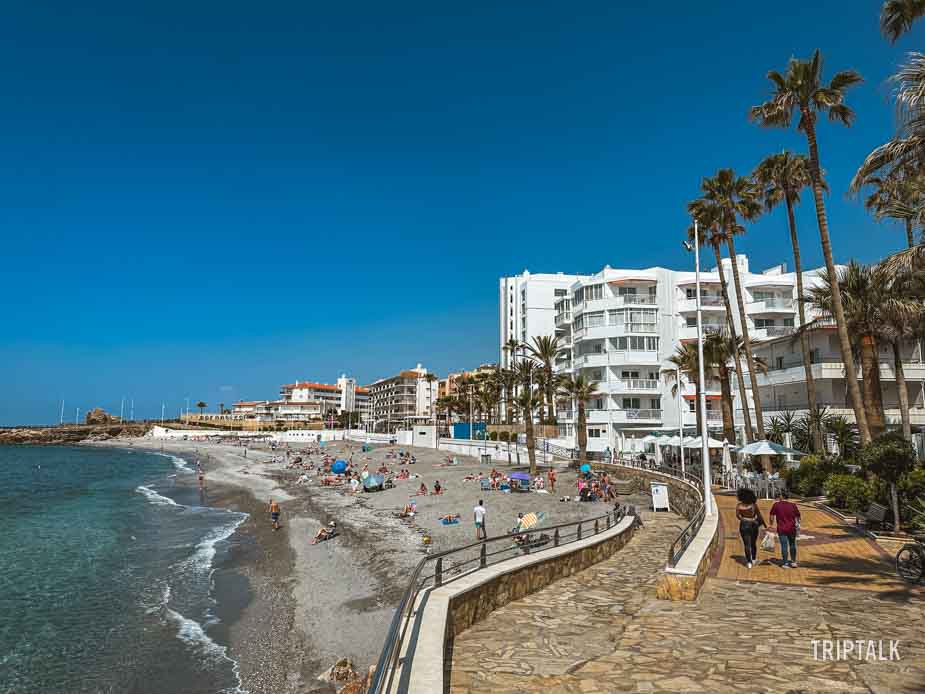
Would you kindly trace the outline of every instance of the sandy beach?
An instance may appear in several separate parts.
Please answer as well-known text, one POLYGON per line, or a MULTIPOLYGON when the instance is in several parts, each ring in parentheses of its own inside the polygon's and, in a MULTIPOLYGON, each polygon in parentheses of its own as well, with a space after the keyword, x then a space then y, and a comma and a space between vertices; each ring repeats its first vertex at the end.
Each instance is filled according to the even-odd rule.
MULTIPOLYGON (((229 567, 215 573, 215 588, 221 599, 241 602, 234 621, 223 624, 232 657, 239 661, 243 686, 252 693, 333 691, 321 678, 338 659, 349 658, 361 674, 377 660, 390 621, 411 570, 426 552, 439 551, 475 542, 472 508, 483 498, 489 535, 507 534, 516 523, 517 512, 545 512, 544 526, 602 515, 610 506, 559 501, 562 496, 575 496, 575 473, 560 466, 556 493, 510 494, 480 490, 479 481, 464 479, 492 468, 464 455, 452 454, 458 464, 448 465, 448 452, 404 447, 416 456, 416 465, 403 465, 387 457, 401 446, 374 446, 369 453, 361 453, 361 444, 349 441, 326 444, 323 451, 334 458, 352 458, 355 468, 374 471, 384 464, 394 472, 405 466, 414 477, 396 481, 395 487, 380 492, 352 494, 347 487, 321 487, 319 473, 287 468, 284 448, 273 452, 265 446, 244 448, 237 446, 192 441, 176 442, 140 438, 94 444, 164 451, 203 464, 211 504, 248 512, 250 517, 238 530, 239 547, 229 567), (341 532, 335 539, 315 545, 309 544, 317 529, 335 519, 341 532), (280 502, 282 529, 274 533, 266 507, 271 498, 280 502), (410 521, 395 516, 411 498, 417 502, 417 515, 410 521), (430 492, 438 479, 445 491, 440 495, 414 496, 423 482, 430 492), (449 513, 461 515, 459 524, 443 525, 439 519, 449 513)), ((307 463, 303 445, 290 445, 290 456, 302 455, 307 463)), ((505 474, 515 470, 503 464, 494 466, 505 474)), ((644 504, 644 498, 629 497, 620 500, 644 504)), ((322 457, 316 454, 310 459, 318 465, 322 457)))

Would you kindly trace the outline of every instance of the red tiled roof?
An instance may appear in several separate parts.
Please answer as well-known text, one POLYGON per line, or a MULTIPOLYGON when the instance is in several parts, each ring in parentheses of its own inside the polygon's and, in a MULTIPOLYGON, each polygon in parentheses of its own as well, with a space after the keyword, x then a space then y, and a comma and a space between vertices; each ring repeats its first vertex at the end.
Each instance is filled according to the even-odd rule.
POLYGON ((335 385, 318 383, 314 382, 297 382, 294 384, 288 384, 281 387, 284 389, 310 389, 330 391, 337 391, 340 389, 335 385))
POLYGON ((241 401, 234 403, 233 406, 253 406, 265 402, 263 401, 241 401))
POLYGON ((369 389, 366 387, 357 387, 356 390, 357 393, 361 393, 365 394, 369 393, 369 389))

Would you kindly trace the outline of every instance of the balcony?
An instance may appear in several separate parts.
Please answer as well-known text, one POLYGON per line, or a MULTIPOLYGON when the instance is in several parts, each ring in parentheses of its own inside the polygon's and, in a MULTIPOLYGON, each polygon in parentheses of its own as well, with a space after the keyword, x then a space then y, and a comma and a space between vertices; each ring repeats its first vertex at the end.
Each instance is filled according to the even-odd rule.
MULTIPOLYGON (((684 325, 679 330, 679 339, 683 341, 688 340, 697 340, 697 326, 688 326, 684 325)), ((721 332, 727 328, 726 323, 711 323, 703 323, 704 335, 721 332)))
POLYGON ((621 323, 610 326, 610 336, 618 336, 634 334, 656 334, 658 331, 658 323, 643 323, 633 322, 631 323, 621 323))
POLYGON ((655 351, 613 350, 609 352, 609 364, 622 366, 643 365, 660 365, 659 353, 655 351))
POLYGON ((662 411, 659 409, 622 409, 612 411, 613 419, 615 423, 625 422, 626 423, 645 423, 660 422, 662 418, 662 411))
POLYGON ((593 353, 575 356, 572 361, 573 368, 583 368, 599 366, 607 366, 609 361, 607 352, 602 352, 600 353, 593 353))
POLYGON ((571 322, 571 312, 566 312, 562 313, 556 314, 555 319, 555 326, 559 327, 567 324, 571 322))
POLYGON ((652 379, 631 379, 621 379, 609 382, 612 388, 611 392, 625 393, 642 392, 653 392, 658 391, 660 381, 652 379))
MULTIPOLYGON (((703 311, 714 312, 725 312, 724 300, 722 296, 709 294, 701 297, 701 307, 703 311)), ((696 298, 685 298, 678 302, 678 312, 685 313, 693 313, 697 311, 696 298)))
POLYGON ((657 304, 657 298, 658 297, 646 294, 626 294, 614 297, 613 304, 627 306, 631 305, 654 306, 657 304))
POLYGON ((788 336, 794 334, 797 329, 793 326, 770 326, 761 328, 750 328, 749 333, 751 339, 758 340, 771 339, 788 336))
MULTIPOLYGON (((796 384, 806 382, 802 359, 798 354, 777 363, 770 364, 768 373, 758 373, 757 378, 759 386, 796 384)), ((819 380, 834 379, 839 380, 845 378, 844 365, 839 354, 813 354, 811 367, 814 379, 819 380)), ((917 360, 903 360, 903 371, 907 381, 925 381, 925 363, 917 360)), ((894 364, 892 362, 880 361, 880 378, 884 381, 896 381, 894 364)), ((859 378, 864 378, 860 365, 856 363, 859 378)))
POLYGON ((774 314, 789 314, 795 311, 793 299, 780 297, 781 298, 771 298, 756 300, 746 304, 746 314, 751 315, 774 314))

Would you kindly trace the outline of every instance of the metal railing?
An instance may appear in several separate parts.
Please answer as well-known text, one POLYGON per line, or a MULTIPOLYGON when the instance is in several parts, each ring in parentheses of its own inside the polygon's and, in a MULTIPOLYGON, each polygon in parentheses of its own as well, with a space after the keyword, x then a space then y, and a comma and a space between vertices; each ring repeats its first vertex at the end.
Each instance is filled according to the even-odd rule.
POLYGON ((408 656, 402 657, 401 652, 416 612, 419 608, 418 597, 425 590, 442 586, 461 577, 524 554, 534 553, 572 543, 608 530, 618 524, 626 514, 624 509, 616 508, 608 513, 590 519, 507 534, 424 557, 415 567, 392 620, 367 694, 382 694, 393 691, 393 684, 402 685, 394 679, 401 665, 402 670, 411 664, 408 656), (489 552, 489 546, 501 544, 501 548, 489 552))
POLYGON ((662 413, 661 409, 626 409, 621 411, 623 411, 627 420, 644 419, 661 419, 662 413))
POLYGON ((658 466, 630 458, 622 458, 619 464, 625 466, 665 474, 685 482, 693 486, 700 496, 701 504, 681 533, 674 540, 669 548, 668 557, 668 566, 674 567, 680 558, 696 536, 704 521, 706 510, 704 500, 703 479, 697 475, 687 471, 682 473, 680 467, 665 464, 658 466))
POLYGON ((622 298, 624 304, 645 305, 655 305, 658 297, 646 294, 642 295, 632 294, 624 294, 616 298, 622 298))

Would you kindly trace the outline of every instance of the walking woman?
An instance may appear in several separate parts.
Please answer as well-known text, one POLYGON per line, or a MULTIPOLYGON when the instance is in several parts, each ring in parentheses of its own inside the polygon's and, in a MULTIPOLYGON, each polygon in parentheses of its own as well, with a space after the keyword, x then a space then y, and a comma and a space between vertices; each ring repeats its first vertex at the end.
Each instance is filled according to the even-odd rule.
POLYGON ((767 526, 757 504, 756 494, 751 490, 746 488, 740 488, 737 494, 738 503, 736 507, 736 517, 739 521, 739 528, 743 543, 747 566, 750 570, 757 559, 757 541, 760 527, 767 526))

